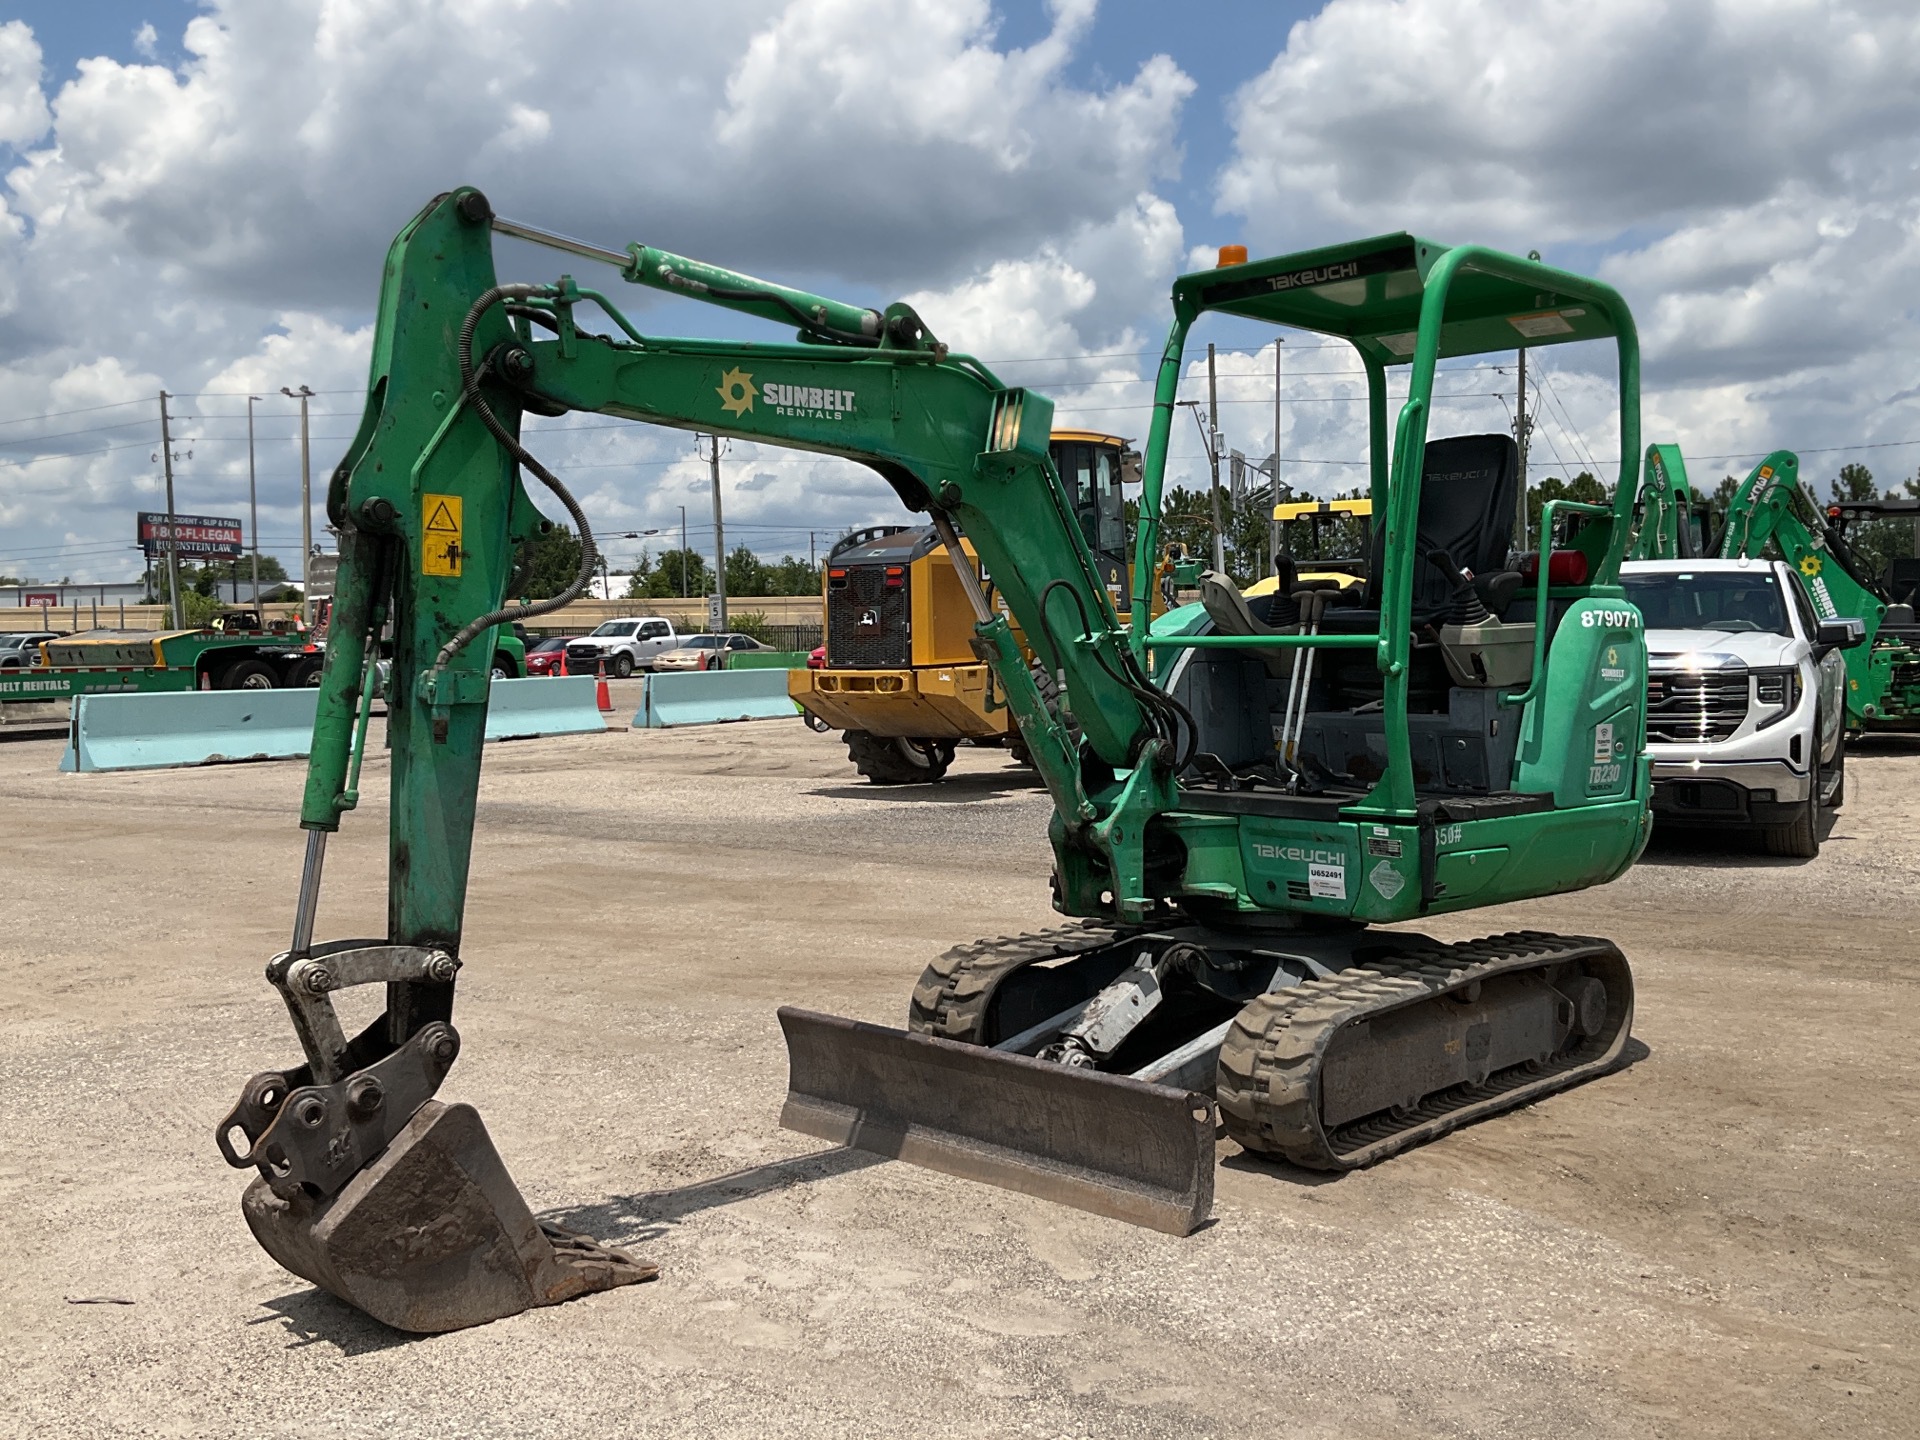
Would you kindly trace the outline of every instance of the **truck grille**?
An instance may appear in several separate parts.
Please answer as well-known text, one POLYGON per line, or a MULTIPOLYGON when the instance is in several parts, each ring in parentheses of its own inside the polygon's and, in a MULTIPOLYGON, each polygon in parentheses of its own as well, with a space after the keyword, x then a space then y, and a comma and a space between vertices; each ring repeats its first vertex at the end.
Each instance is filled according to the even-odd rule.
POLYGON ((1723 741, 1732 737, 1746 718, 1749 702, 1749 676, 1743 671, 1725 673, 1651 672, 1648 677, 1647 739, 1652 742, 1695 743, 1723 741))
POLYGON ((595 646, 580 647, 570 646, 566 650, 568 670, 573 674, 593 674, 603 657, 595 646))
POLYGON ((905 667, 911 663, 910 608, 906 585, 888 588, 883 566, 846 566, 845 582, 830 585, 827 600, 826 664, 830 667, 905 667))

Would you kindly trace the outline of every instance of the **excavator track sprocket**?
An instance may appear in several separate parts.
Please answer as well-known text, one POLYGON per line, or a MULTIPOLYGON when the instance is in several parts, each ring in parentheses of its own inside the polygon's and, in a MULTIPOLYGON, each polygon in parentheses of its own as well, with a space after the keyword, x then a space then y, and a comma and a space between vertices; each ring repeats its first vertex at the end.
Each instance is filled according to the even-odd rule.
POLYGON ((1536 1100, 1612 1070, 1622 1062, 1634 1012, 1631 970, 1617 946, 1597 938, 1516 932, 1446 946, 1410 935, 1406 953, 1258 997, 1237 1015, 1219 1053, 1217 1096, 1224 1132, 1247 1149, 1321 1171, 1362 1168, 1488 1115, 1536 1100))

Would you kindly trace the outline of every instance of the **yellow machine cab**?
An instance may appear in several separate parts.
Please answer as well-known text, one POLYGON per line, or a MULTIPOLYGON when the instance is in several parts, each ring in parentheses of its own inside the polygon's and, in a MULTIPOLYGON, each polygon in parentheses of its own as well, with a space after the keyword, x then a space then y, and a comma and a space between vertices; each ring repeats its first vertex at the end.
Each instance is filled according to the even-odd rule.
MULTIPOLYGON (((1368 530, 1372 509, 1371 498, 1344 498, 1329 500, 1313 500, 1275 505, 1272 516, 1275 535, 1274 554, 1292 557, 1301 582, 1334 580, 1342 589, 1363 586, 1367 568, 1368 530)), ((1249 587, 1245 593, 1251 596, 1270 594, 1278 585, 1271 575, 1249 587)))

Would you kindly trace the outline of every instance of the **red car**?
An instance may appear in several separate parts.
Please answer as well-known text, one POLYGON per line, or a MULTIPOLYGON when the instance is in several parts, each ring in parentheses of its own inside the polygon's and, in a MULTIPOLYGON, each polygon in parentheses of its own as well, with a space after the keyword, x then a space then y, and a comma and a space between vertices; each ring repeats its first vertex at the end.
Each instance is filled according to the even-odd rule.
POLYGON ((807 669, 825 669, 825 645, 814 648, 810 653, 807 662, 807 669))
POLYGON ((564 673, 565 649, 570 640, 579 637, 548 637, 529 647, 526 653, 527 672, 529 676, 552 676, 564 673))

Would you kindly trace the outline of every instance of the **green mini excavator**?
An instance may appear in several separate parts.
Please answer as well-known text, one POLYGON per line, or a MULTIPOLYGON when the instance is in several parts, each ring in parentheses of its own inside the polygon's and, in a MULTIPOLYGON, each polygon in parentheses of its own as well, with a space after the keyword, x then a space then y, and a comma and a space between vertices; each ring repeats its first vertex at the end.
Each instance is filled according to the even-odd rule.
POLYGON ((1210 1211, 1217 1126, 1249 1151, 1317 1168, 1352 1168, 1609 1070, 1623 1059, 1634 1003, 1629 966, 1610 942, 1521 931, 1453 945, 1385 925, 1605 883, 1632 864, 1648 834, 1642 627, 1616 582, 1632 509, 1628 486, 1610 508, 1554 501, 1542 533, 1573 512, 1585 522, 1565 547, 1510 554, 1518 465, 1506 435, 1429 436, 1435 369, 1442 358, 1579 340, 1609 340, 1618 354, 1623 475, 1638 455, 1638 356, 1629 309, 1609 286, 1494 251, 1395 235, 1181 276, 1151 414, 1130 618, 1120 619, 1047 451, 1053 406, 937 340, 908 306, 854 307, 636 244, 605 250, 498 218, 478 191, 439 196, 398 236, 387 257, 365 416, 328 489, 342 557, 302 815, 308 850, 289 948, 267 966, 305 1053, 299 1065, 254 1076, 218 1132, 228 1162, 258 1172, 242 1203, 251 1231, 277 1261, 395 1327, 443 1331, 647 1277, 649 1266, 533 1218, 472 1107, 435 1098, 461 1045, 452 1014, 462 930, 493 631, 579 594, 596 563, 588 518, 520 434, 523 416, 586 411, 842 456, 871 467, 960 554, 963 531, 1045 673, 1037 678, 971 564, 958 571, 977 618, 975 649, 993 668, 1052 802, 1053 904, 1071 923, 1041 933, 959 946, 934 962, 913 992, 904 1031, 786 1008, 790 1127, 1182 1234, 1210 1211), (1365 589, 1333 593, 1285 576, 1273 595, 1248 599, 1223 576, 1202 576, 1202 601, 1148 622, 1169 438, 1188 330, 1209 312, 1310 330, 1351 343, 1368 375, 1374 537, 1365 589), (314 920, 326 839, 356 802, 379 636, 390 625, 394 655, 386 696, 392 791, 388 931, 377 938, 316 940, 314 920), (613 266, 624 280, 796 328, 791 343, 656 338, 637 331, 606 295, 575 283, 501 284, 491 252, 500 232, 613 266), (554 600, 508 607, 514 570, 546 523, 521 484, 527 473, 554 494, 582 535, 582 573, 554 600), (385 985, 385 1014, 349 1039, 330 996, 359 983, 385 985), (1389 425, 1388 371, 1406 365, 1409 386, 1389 425))

